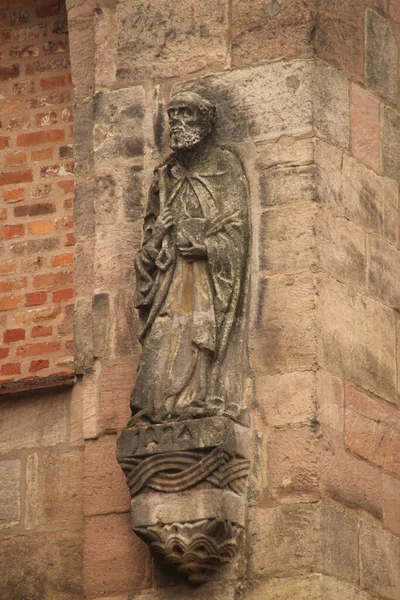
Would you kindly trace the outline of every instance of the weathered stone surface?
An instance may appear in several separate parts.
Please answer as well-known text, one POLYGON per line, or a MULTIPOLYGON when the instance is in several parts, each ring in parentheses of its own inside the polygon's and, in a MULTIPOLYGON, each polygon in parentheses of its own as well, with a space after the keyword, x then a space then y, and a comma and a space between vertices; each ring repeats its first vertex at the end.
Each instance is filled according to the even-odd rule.
POLYGON ((320 490, 323 497, 328 497, 352 509, 357 509, 368 513, 377 519, 382 520, 382 474, 379 469, 369 464, 365 460, 356 457, 345 450, 341 433, 336 432, 328 428, 324 428, 322 432, 320 451, 320 490))
POLYGON ((382 167, 384 174, 397 180, 398 182, 400 179, 400 114, 396 111, 388 107, 383 107, 382 138, 382 167))
POLYGON ((320 369, 317 374, 317 383, 318 421, 323 425, 339 432, 343 432, 344 422, 344 388, 343 381, 324 370, 320 369))
POLYGON ((397 102, 398 84, 398 62, 399 52, 395 37, 391 29, 390 22, 375 11, 368 9, 366 12, 366 60, 365 64, 366 72, 366 82, 369 87, 390 103, 394 104, 397 102))
POLYGON ((96 92, 94 107, 94 143, 96 174, 102 175, 101 167, 106 164, 109 170, 109 161, 113 160, 114 168, 127 162, 141 157, 144 149, 143 122, 145 111, 145 92, 142 86, 136 86, 117 91, 103 92, 96 92))
MULTIPOLYGON (((199 587, 194 587, 190 588, 190 598, 194 600, 203 600, 204 596, 206 596, 208 600, 234 600, 236 596, 236 587, 234 584, 213 582, 214 583, 207 583, 199 587)), ((138 600, 187 600, 188 596, 188 587, 186 586, 174 587, 166 587, 162 590, 153 589, 153 590, 140 593, 136 596, 138 600)))
POLYGON ((251 452, 251 443, 250 430, 246 427, 240 425, 225 417, 210 417, 208 418, 196 419, 185 421, 177 421, 166 424, 156 424, 133 429, 125 429, 120 433, 117 446, 117 454, 118 458, 134 456, 143 456, 181 450, 210 449, 222 445, 222 449, 232 454, 239 454, 245 457, 251 452))
POLYGON ((75 305, 74 318, 74 359, 75 373, 82 374, 86 371, 91 369, 94 363, 93 344, 92 300, 78 300, 75 305))
POLYGON ((93 353, 96 358, 101 358, 108 357, 111 352, 111 338, 110 307, 110 295, 107 293, 100 293, 93 296, 92 306, 93 328, 93 353))
POLYGON ((277 168, 304 167, 308 166, 312 167, 314 163, 314 139, 309 137, 301 138, 295 138, 288 135, 285 135, 272 142, 261 142, 257 144, 257 150, 258 164, 261 169, 277 168))
POLYGON ((260 201, 262 206, 269 206, 291 204, 315 200, 315 167, 311 165, 301 166, 278 166, 265 169, 261 167, 260 178, 260 201))
POLYGON ((350 149, 353 156, 364 164, 379 172, 381 166, 380 121, 380 104, 376 96, 370 93, 357 85, 353 84, 351 86, 350 98, 351 102, 350 107, 351 131, 350 139, 351 139, 350 149))
POLYGON ((93 235, 95 228, 94 201, 95 184, 92 179, 77 178, 75 186, 74 207, 74 234, 77 240, 78 238, 93 235))
POLYGON ((100 595, 150 587, 151 583, 151 564, 148 550, 146 544, 133 534, 130 527, 130 514, 111 514, 104 516, 95 516, 87 519, 85 529, 84 568, 85 593, 89 596, 100 595))
POLYGON ((228 22, 228 6, 226 0, 208 0, 200 4, 192 0, 186 0, 184 6, 171 4, 166 0, 159 0, 155 6, 142 0, 133 4, 120 2, 117 6, 116 14, 117 34, 117 78, 125 82, 132 82, 149 78, 174 77, 204 70, 220 70, 227 67, 227 45, 226 41, 228 22))
POLYGON ((92 96, 95 85, 94 78, 95 71, 94 68, 94 40, 93 13, 88 16, 72 19, 72 13, 70 13, 70 18, 68 23, 69 29, 69 35, 70 47, 74 50, 71 53, 72 79, 74 87, 74 94, 77 101, 92 96))
POLYGON ((297 572, 307 573, 317 566, 319 557, 319 515, 318 508, 314 505, 297 505, 293 506, 284 506, 272 509, 253 509, 250 514, 249 528, 251 548, 250 563, 251 573, 256 576, 268 577, 285 575, 289 576, 297 572))
POLYGON ((42 460, 43 470, 43 495, 42 499, 43 507, 43 517, 45 522, 52 525, 70 525, 82 523, 83 515, 82 497, 83 497, 82 483, 83 469, 83 458, 81 450, 69 452, 49 452, 44 455, 42 460))
POLYGON ((151 497, 146 494, 140 494, 132 500, 132 527, 142 527, 160 524, 164 525, 200 521, 210 519, 223 522, 228 521, 243 528, 245 521, 245 500, 230 490, 212 489, 199 489, 176 493, 151 492, 151 497))
POLYGON ((249 585, 249 589, 244 591, 244 596, 245 600, 265 600, 270 598, 276 600, 292 600, 296 597, 296 600, 322 600, 321 593, 321 586, 320 575, 312 575, 310 576, 303 576, 287 578, 278 578, 265 581, 259 581, 249 585))
POLYGON ((400 426, 397 409, 388 407, 377 403, 361 392, 347 385, 345 399, 345 438, 346 446, 354 453, 381 467, 386 471, 400 478, 400 426))
POLYGON ((126 426, 130 415, 129 401, 135 380, 137 365, 131 361, 108 365, 103 365, 101 372, 99 385, 100 403, 100 410, 99 419, 101 427, 108 433, 113 433, 126 426))
POLYGON ((269 477, 269 489, 274 498, 302 498, 318 497, 318 469, 317 440, 314 432, 309 426, 274 430, 270 435, 268 441, 268 461, 267 466, 269 477))
POLYGON ((95 279, 96 287, 100 291, 110 291, 119 287, 122 281, 126 287, 134 286, 135 281, 134 270, 134 262, 133 258, 139 246, 141 237, 141 232, 139 226, 132 227, 118 228, 118 230, 102 230, 97 233, 95 245, 95 279))
POLYGON ((385 527, 389 529, 397 535, 400 535, 400 504, 398 500, 400 496, 400 480, 384 473, 383 478, 383 518, 385 527))
POLYGON ((317 13, 315 27, 315 38, 314 43, 317 56, 337 68, 348 74, 357 81, 363 82, 364 76, 363 29, 362 18, 351 18, 343 14, 349 6, 360 8, 360 2, 353 2, 349 3, 345 2, 330 2, 326 10, 317 13), (332 15, 332 10, 335 5, 337 6, 336 15, 332 15))
POLYGON ((306 2, 289 0, 266 2, 259 0, 255 2, 250 0, 234 0, 232 7, 232 60, 234 67, 252 63, 264 59, 275 59, 280 57, 293 58, 312 56, 313 52, 311 2, 306 2))
POLYGON ((341 579, 357 585, 359 580, 358 549, 358 532, 359 520, 357 515, 350 512, 341 510, 329 505, 323 504, 321 507, 320 519, 321 549, 322 563, 324 572, 328 573, 341 579))
POLYGON ((315 374, 311 371, 300 372, 284 373, 277 375, 268 375, 257 377, 255 384, 255 391, 257 406, 262 415, 264 423, 274 427, 278 427, 292 424, 310 422, 315 415, 314 397, 315 393, 315 374))
POLYGON ((319 211, 315 227, 317 238, 317 250, 320 263, 322 268, 327 272, 337 278, 348 282, 361 288, 365 288, 365 275, 366 263, 365 250, 366 238, 364 230, 346 218, 336 217, 328 210, 323 209, 319 211))
POLYGON ((308 206, 281 208, 262 212, 260 224, 260 265, 262 269, 273 270, 291 270, 295 271, 307 268, 315 261, 316 251, 315 226, 316 216, 318 207, 314 204, 308 206))
POLYGON ((74 104, 74 154, 76 163, 75 174, 78 180, 82 177, 91 177, 91 173, 93 166, 93 128, 94 106, 92 97, 89 96, 74 104))
POLYGON ((94 38, 96 50, 95 55, 95 76, 97 88, 111 88, 116 76, 117 60, 117 26, 115 18, 116 8, 116 3, 100 2, 97 6, 94 19, 94 38))
POLYGON ((26 461, 26 474, 25 478, 26 482, 25 513, 25 528, 28 530, 36 528, 39 524, 41 516, 40 511, 41 507, 40 502, 41 499, 39 463, 39 458, 37 453, 29 454, 26 461))
POLYGON ((99 419, 99 390, 98 388, 100 372, 100 366, 95 363, 93 371, 88 371, 84 374, 82 386, 82 411, 83 433, 83 438, 88 439, 97 438, 100 432, 99 419))
POLYGON ((392 311, 380 303, 361 295, 352 288, 348 287, 330 278, 324 277, 321 281, 321 291, 318 304, 318 327, 320 334, 318 338, 318 353, 321 366, 338 376, 343 377, 370 390, 389 401, 397 402, 396 381, 396 346, 392 311))
POLYGON ((75 600, 82 597, 82 549, 81 536, 78 531, 72 532, 55 532, 31 536, 18 536, 3 540, 0 545, 0 596, 9 600, 20 600, 24 598, 31 600, 75 600))
POLYGON ((280 61, 254 66, 244 70, 231 71, 187 81, 174 86, 174 91, 183 89, 193 91, 210 100, 218 107, 218 121, 216 131, 218 143, 233 141, 256 140, 272 140, 285 135, 293 136, 310 133, 312 129, 312 96, 311 82, 313 77, 314 67, 313 62, 300 60, 291 62, 280 61))
POLYGON ((314 106, 313 110, 314 114, 314 127, 317 135, 328 142, 344 148, 349 148, 350 117, 349 108, 349 83, 347 79, 335 69, 328 67, 317 62, 314 73, 313 90, 314 106))
POLYGON ((20 472, 21 468, 19 459, 8 460, 0 461, 0 479, 2 483, 0 490, 0 530, 17 525, 20 519, 20 472))
POLYGON ((2 403, 1 417, 2 421, 2 437, 0 443, 0 454, 26 448, 51 446, 67 441, 67 411, 70 391, 58 394, 43 391, 39 393, 32 393, 27 397, 21 397, 17 404, 13 398, 2 403))
MULTIPOLYGON (((114 342, 114 355, 117 357, 124 357, 129 356, 133 359, 138 359, 140 351, 140 345, 138 340, 139 330, 138 314, 134 306, 134 291, 122 289, 116 295, 114 301, 114 315, 115 319, 114 342)), ((136 370, 132 364, 132 368, 135 372, 136 370)))
POLYGON ((368 592, 362 591, 357 587, 334 578, 325 576, 321 576, 321 600, 376 600, 376 596, 371 596, 368 592))
POLYGON ((259 284, 257 297, 258 305, 255 311, 255 322, 250 334, 251 362, 254 369, 258 375, 262 373, 274 374, 291 370, 310 368, 316 359, 315 320, 315 302, 316 282, 313 275, 305 273, 298 275, 288 275, 278 276, 262 279, 259 284))
POLYGON ((388 306, 400 310, 400 252, 393 246, 380 238, 370 235, 367 239, 368 244, 367 249, 369 258, 367 275, 368 291, 371 295, 380 300, 388 306))
POLYGON ((77 298, 84 298, 88 299, 92 296, 94 288, 94 244, 92 240, 87 240, 83 241, 78 241, 75 246, 75 256, 74 281, 77 298))
POLYGON ((84 481, 84 514, 88 516, 129 511, 130 507, 130 497, 124 476, 115 458, 115 452, 116 438, 113 436, 105 436, 97 440, 91 440, 87 442, 85 446, 84 469, 85 474, 84 481))
POLYGON ((362 587, 370 592, 380 594, 386 598, 393 600, 397 600, 400 594, 400 542, 399 538, 381 528, 365 520, 361 522, 360 535, 360 561, 361 565, 360 582, 362 587))

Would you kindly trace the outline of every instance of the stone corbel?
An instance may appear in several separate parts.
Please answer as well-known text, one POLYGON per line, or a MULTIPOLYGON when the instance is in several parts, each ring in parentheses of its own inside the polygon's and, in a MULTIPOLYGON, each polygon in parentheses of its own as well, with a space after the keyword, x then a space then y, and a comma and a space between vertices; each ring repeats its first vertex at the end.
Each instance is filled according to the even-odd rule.
POLYGON ((250 430, 226 417, 209 417, 194 420, 170 422, 166 424, 139 426, 123 430, 119 436, 117 447, 117 458, 126 476, 131 495, 132 528, 135 533, 148 543, 154 556, 166 564, 176 568, 177 572, 196 585, 204 582, 216 571, 234 558, 243 532, 245 517, 247 479, 249 471, 250 430))

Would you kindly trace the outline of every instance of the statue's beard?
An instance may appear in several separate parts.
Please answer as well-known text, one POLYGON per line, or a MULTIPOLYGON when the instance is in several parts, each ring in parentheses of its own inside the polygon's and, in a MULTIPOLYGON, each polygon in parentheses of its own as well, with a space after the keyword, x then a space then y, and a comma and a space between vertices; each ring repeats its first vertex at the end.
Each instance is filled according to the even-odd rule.
POLYGON ((170 145, 173 150, 191 149, 196 146, 207 136, 208 132, 205 126, 194 126, 186 127, 182 126, 171 129, 170 136, 170 145))

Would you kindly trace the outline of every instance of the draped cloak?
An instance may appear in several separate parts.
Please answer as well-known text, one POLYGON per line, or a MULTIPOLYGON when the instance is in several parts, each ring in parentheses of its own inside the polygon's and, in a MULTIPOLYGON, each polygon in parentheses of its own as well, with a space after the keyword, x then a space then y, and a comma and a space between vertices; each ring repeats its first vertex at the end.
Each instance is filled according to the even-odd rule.
POLYGON ((247 181, 240 162, 231 151, 207 144, 199 150, 188 166, 181 163, 176 155, 171 155, 164 165, 155 170, 144 225, 144 239, 135 261, 137 279, 136 300, 141 326, 142 353, 136 383, 131 398, 132 420, 145 419, 155 423, 171 419, 190 418, 215 414, 216 406, 222 415, 227 400, 223 382, 224 362, 236 322, 242 310, 248 250, 248 198, 247 181), (190 221, 202 224, 196 239, 206 247, 206 257, 189 261, 179 253, 177 236, 180 226, 190 221), (170 207, 175 224, 163 237, 161 248, 154 243, 152 232, 156 219, 164 206, 170 207))

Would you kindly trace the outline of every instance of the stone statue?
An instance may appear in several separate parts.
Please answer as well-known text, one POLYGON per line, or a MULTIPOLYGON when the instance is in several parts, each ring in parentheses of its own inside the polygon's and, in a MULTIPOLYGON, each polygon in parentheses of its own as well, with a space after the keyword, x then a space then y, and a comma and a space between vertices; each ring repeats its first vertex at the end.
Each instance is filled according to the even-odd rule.
POLYGON ((155 173, 144 223, 144 239, 136 258, 137 283, 136 303, 140 316, 143 349, 136 382, 131 398, 132 418, 117 440, 117 459, 126 476, 131 496, 132 530, 148 544, 155 557, 195 584, 207 581, 217 570, 233 560, 239 548, 245 521, 246 491, 249 472, 252 440, 242 403, 242 380, 244 375, 243 340, 248 264, 248 197, 247 182, 240 162, 231 151, 216 146, 212 137, 217 113, 213 104, 196 94, 186 92, 173 95, 168 108, 173 153, 155 173))
POLYGON ((168 108, 170 127, 170 144, 173 151, 164 164, 155 171, 144 222, 144 239, 135 261, 137 277, 136 306, 139 310, 143 348, 135 387, 131 397, 132 417, 128 426, 140 422, 155 423, 225 414, 237 418, 240 410, 232 397, 228 399, 226 361, 229 345, 241 343, 239 328, 235 324, 242 312, 248 250, 248 198, 247 181, 240 162, 232 152, 213 144, 213 131, 216 119, 216 108, 212 103, 193 92, 183 92, 172 96, 168 108))

